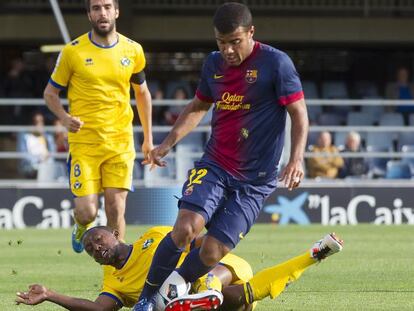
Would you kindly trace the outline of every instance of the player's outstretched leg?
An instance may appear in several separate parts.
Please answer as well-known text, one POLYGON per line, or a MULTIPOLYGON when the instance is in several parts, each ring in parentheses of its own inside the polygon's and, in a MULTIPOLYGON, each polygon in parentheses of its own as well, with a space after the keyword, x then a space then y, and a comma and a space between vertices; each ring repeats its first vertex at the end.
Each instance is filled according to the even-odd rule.
POLYGON ((343 241, 339 239, 333 234, 329 234, 313 245, 310 252, 308 251, 301 255, 279 264, 260 271, 256 274, 247 282, 240 285, 232 285, 223 288, 224 302, 220 310, 251 310, 254 302, 259 301, 266 297, 276 298, 282 293, 286 286, 299 278, 306 269, 323 259, 342 250, 343 241))

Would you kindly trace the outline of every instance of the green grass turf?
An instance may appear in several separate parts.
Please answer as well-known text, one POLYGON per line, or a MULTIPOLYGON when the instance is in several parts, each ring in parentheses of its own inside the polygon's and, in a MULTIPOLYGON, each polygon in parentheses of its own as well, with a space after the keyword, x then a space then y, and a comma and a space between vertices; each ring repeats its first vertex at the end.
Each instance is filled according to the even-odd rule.
MULTIPOLYGON (((255 225, 247 237, 240 243, 235 252, 249 261, 255 271, 288 259, 301 253, 327 232, 336 231, 345 241, 344 251, 313 267, 306 271, 300 280, 293 284, 276 300, 264 299, 255 310, 414 310, 414 235, 412 226, 383 226, 363 225, 333 228, 318 226, 292 226, 280 227, 272 225, 255 225)), ((27 230, 0 231, 0 311, 33 309, 27 306, 15 306, 13 302, 15 292, 26 288, 28 284, 39 283, 66 294, 85 298, 94 299, 99 291, 101 278, 100 267, 85 254, 74 254, 70 247, 70 230, 47 230, 25 229, 27 230)), ((140 233, 144 232, 145 227, 128 227, 127 241, 132 242, 140 233)), ((49 303, 44 303, 32 310, 62 310, 49 303)))

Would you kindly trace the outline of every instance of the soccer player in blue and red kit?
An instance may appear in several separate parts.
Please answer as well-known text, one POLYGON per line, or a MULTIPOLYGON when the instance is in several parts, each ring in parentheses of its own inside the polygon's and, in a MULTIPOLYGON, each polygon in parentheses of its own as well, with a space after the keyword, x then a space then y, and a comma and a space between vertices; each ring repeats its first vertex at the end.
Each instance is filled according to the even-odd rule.
POLYGON ((201 246, 191 251, 177 272, 188 282, 192 282, 212 269, 247 234, 257 218, 265 200, 276 188, 279 162, 284 143, 286 117, 288 112, 291 119, 291 150, 289 162, 279 175, 279 179, 291 190, 298 187, 304 175, 302 164, 308 129, 308 118, 301 83, 291 59, 284 52, 253 40, 254 28, 250 11, 245 5, 238 3, 225 3, 218 8, 214 17, 215 35, 219 51, 210 54, 204 64, 199 85, 194 98, 186 107, 161 145, 152 150, 149 163, 153 166, 165 166, 163 159, 173 146, 194 128, 213 104, 212 132, 203 156, 189 172, 189 176, 183 187, 182 196, 179 202, 179 212, 172 232, 165 237, 158 247, 141 296, 134 310, 151 310, 154 294, 172 272, 185 246, 193 240, 205 226, 209 230, 201 246))

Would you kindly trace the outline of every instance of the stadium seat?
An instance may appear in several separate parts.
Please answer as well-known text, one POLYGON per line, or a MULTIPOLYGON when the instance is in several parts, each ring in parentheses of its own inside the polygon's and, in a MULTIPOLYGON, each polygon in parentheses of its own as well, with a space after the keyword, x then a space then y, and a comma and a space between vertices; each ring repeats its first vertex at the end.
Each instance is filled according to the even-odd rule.
MULTIPOLYGON (((401 159, 403 162, 409 164, 411 172, 411 175, 414 176, 414 156, 404 155, 403 155, 401 159)), ((404 153, 414 153, 414 144, 412 145, 406 145, 402 146, 401 151, 404 153)))
POLYGON ((326 81, 322 83, 322 98, 327 99, 345 99, 349 98, 349 95, 346 84, 344 81, 326 81))
POLYGON ((315 122, 318 120, 319 116, 322 112, 322 107, 319 105, 307 105, 308 117, 310 121, 311 122, 315 122))
MULTIPOLYGON (((327 99, 348 99, 349 95, 346 84, 344 81, 326 81, 322 83, 322 98, 327 99)), ((340 105, 338 106, 333 106, 329 107, 329 111, 340 113, 345 113, 352 110, 352 106, 346 105, 340 105)))
MULTIPOLYGON (((368 156, 367 161, 369 167, 368 176, 371 178, 382 177, 385 175, 387 162, 391 159, 387 158, 379 157, 369 157, 368 156)), ((367 146, 367 152, 390 152, 393 150, 392 149, 386 146, 368 145, 367 146)))
POLYGON ((373 119, 373 124, 378 124, 381 116, 384 114, 384 106, 380 105, 363 105, 361 108, 361 112, 366 113, 368 113, 373 119))
POLYGON ((394 133, 388 132, 368 132, 366 136, 365 144, 368 146, 382 147, 391 150, 395 149, 394 148, 394 133))
POLYGON ((381 126, 404 126, 404 120, 402 114, 393 112, 387 112, 389 113, 385 113, 380 117, 379 124, 381 126))
POLYGON ((348 132, 335 132, 333 136, 334 145, 340 149, 343 149, 345 147, 346 139, 348 132))
MULTIPOLYGON (((374 115, 366 112, 349 112, 347 116, 347 120, 346 122, 348 126, 373 126, 376 121, 376 119, 374 115)), ((358 131, 363 141, 366 141, 367 137, 367 133, 365 132, 358 131)))
POLYGON ((409 116, 409 125, 414 126, 414 113, 411 113, 409 116))
POLYGON ((387 162, 385 178, 388 179, 411 179, 411 172, 409 164, 402 161, 389 161, 387 162))
POLYGON ((375 117, 371 114, 364 112, 349 112, 347 116, 347 125, 354 126, 368 126, 373 125, 375 121, 375 117))
POLYGON ((315 82, 307 80, 308 81, 302 81, 302 87, 304 92, 305 98, 310 99, 316 99, 320 98, 317 86, 315 82))
POLYGON ((414 132, 400 132, 398 135, 398 150, 402 150, 403 146, 408 145, 414 145, 414 132))
POLYGON ((355 96, 358 98, 362 99, 379 98, 379 94, 378 87, 374 82, 370 81, 356 81, 354 86, 355 96))
MULTIPOLYGON (((388 113, 384 113, 380 118, 379 122, 379 126, 385 127, 388 126, 404 126, 404 119, 402 115, 403 114, 390 112, 388 113)), ((398 138, 399 132, 386 132, 390 135, 392 135, 392 140, 397 140, 398 138)))
POLYGON ((320 125, 325 126, 337 126, 342 124, 343 122, 343 118, 340 114, 334 113, 323 113, 319 115, 318 122, 316 122, 320 125))

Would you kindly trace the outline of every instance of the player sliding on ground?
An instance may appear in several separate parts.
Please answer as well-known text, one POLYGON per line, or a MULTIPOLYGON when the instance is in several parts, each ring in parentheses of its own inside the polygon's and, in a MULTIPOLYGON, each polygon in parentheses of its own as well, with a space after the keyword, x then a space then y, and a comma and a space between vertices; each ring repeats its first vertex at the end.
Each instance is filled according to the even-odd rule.
MULTIPOLYGON (((180 310, 252 310, 255 302, 268 296, 275 298, 283 291, 286 285, 298 279, 307 268, 325 258, 342 250, 342 242, 333 234, 329 234, 319 241, 308 251, 296 257, 282 263, 261 271, 254 275, 249 264, 241 258, 230 253, 222 259, 221 264, 216 266, 210 273, 200 278, 192 285, 191 294, 177 292, 182 295, 174 299, 174 286, 181 287, 180 279, 174 278, 174 274, 166 280, 158 295, 156 310, 169 310, 173 311, 180 310)), ((171 227, 153 227, 146 232, 131 246, 118 240, 118 233, 107 227, 95 227, 87 230, 83 237, 83 243, 86 251, 95 261, 102 265, 104 274, 102 289, 95 301, 63 295, 38 284, 29 286, 29 291, 17 293, 16 302, 28 305, 36 305, 46 301, 52 302, 69 310, 86 311, 92 310, 107 311, 114 311, 126 307, 131 307, 136 303, 141 292, 156 248, 164 236, 171 231, 171 227)), ((192 243, 191 247, 199 247, 203 236, 192 243)), ((190 248, 188 247, 179 262, 180 265, 190 248)))

